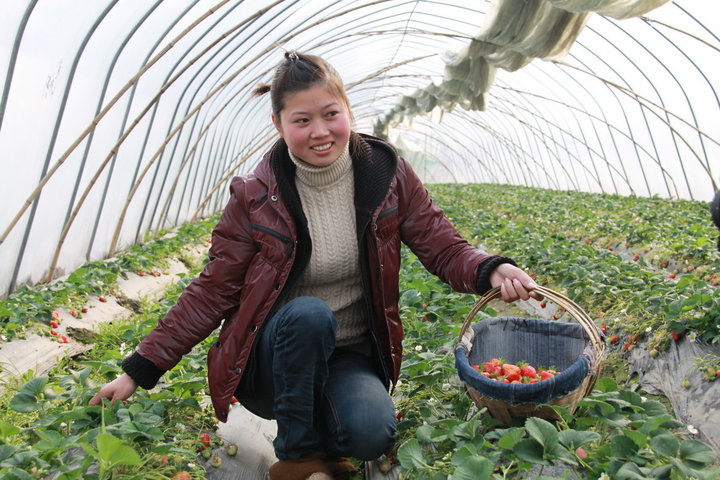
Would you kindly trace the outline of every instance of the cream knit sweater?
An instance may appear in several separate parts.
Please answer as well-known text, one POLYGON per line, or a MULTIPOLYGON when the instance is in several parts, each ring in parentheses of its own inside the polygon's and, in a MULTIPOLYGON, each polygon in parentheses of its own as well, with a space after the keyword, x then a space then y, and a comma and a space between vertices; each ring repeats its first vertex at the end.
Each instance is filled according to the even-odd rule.
POLYGON ((353 347, 367 352, 368 340, 368 324, 363 307, 361 280, 358 259, 358 248, 355 219, 354 196, 354 176, 348 146, 336 161, 326 167, 315 167, 304 162, 290 152, 290 157, 297 167, 295 181, 306 218, 312 243, 312 253, 308 265, 289 297, 308 296, 317 297, 327 303, 337 318, 336 347, 353 347))

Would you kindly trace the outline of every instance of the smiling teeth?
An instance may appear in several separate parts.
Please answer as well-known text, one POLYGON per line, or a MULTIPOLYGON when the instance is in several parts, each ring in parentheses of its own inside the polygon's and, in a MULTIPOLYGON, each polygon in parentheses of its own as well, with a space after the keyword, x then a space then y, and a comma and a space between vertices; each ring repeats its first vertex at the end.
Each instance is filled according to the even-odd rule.
POLYGON ((329 143, 328 144, 320 146, 312 147, 310 148, 317 151, 324 151, 330 148, 332 145, 333 144, 329 143))

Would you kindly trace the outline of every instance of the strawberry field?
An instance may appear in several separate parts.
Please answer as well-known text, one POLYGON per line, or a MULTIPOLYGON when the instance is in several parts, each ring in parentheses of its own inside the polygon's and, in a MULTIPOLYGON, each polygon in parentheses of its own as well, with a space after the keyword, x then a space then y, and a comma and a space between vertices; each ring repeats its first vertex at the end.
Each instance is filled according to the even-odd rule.
MULTIPOLYGON (((401 310, 406 329, 404 365, 395 394, 400 435, 396 448, 384 461, 406 479, 717 479, 720 475, 716 453, 703 436, 702 427, 683 423, 663 396, 649 395, 628 371, 628 355, 642 351, 650 358, 661 357, 679 342, 697 342, 716 348, 720 342, 720 256, 715 245, 717 236, 704 203, 544 190, 494 185, 433 185, 430 192, 467 239, 489 251, 511 256, 542 285, 563 293, 584 308, 607 337, 607 354, 594 393, 582 400, 574 414, 556 406, 560 421, 535 418, 502 427, 472 403, 455 371, 454 350, 462 324, 477 298, 453 292, 425 270, 409 251, 403 251, 401 310)), ((215 434, 217 424, 206 401, 205 356, 213 337, 199 345, 150 392, 139 390, 128 403, 95 407, 86 405, 98 386, 118 375, 120 362, 160 318, 203 264, 188 257, 187 251, 208 241, 213 218, 132 249, 115 259, 87 265, 56 284, 22 288, 0 303, 0 332, 7 343, 35 332, 46 336, 49 343, 59 341, 50 333, 54 310, 81 314, 89 297, 118 295, 117 280, 130 272, 161 273, 169 258, 183 258, 190 271, 159 300, 140 302, 127 320, 103 325, 91 339, 68 338, 70 342, 88 341, 94 348, 61 361, 48 372, 27 372, 6 382, 0 402, 0 479, 124 479, 207 478, 221 450, 225 456, 229 447, 215 434)), ((568 315, 550 302, 510 306, 493 302, 480 316, 504 315, 508 309, 529 315, 566 320, 568 315)), ((694 362, 700 375, 691 380, 715 388, 720 357, 712 353, 694 362)))

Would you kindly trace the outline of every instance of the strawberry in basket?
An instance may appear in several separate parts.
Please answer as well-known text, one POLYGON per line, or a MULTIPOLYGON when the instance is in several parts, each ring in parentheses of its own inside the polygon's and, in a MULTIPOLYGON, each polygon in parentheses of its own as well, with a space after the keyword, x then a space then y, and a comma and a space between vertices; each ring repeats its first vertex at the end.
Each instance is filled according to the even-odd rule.
POLYGON ((519 362, 517 364, 510 363, 498 358, 494 358, 481 365, 472 365, 473 368, 487 378, 501 382, 514 384, 523 383, 534 383, 554 377, 558 372, 553 369, 536 368, 525 362, 519 362))

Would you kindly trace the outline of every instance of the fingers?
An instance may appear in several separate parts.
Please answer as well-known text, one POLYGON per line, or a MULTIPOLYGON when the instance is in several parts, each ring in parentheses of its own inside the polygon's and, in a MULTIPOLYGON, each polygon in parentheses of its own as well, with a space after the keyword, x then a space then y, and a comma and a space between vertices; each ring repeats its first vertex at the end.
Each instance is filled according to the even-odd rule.
POLYGON ((528 276, 528 281, 524 282, 518 278, 514 278, 506 277, 501 284, 501 296, 504 301, 509 302, 513 302, 519 299, 526 300, 532 297, 537 300, 540 300, 544 297, 538 292, 532 290, 538 286, 528 276))

